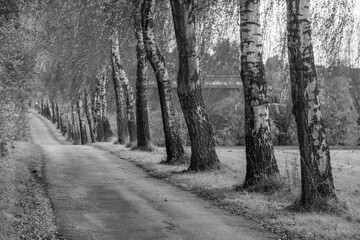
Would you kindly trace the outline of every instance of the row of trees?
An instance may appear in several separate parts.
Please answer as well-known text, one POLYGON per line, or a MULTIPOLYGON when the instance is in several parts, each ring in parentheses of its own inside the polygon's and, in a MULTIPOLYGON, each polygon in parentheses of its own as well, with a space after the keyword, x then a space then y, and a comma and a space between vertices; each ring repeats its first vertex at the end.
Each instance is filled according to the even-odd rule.
MULTIPOLYGON (((83 1, 78 10, 97 17, 96 25, 99 29, 93 29, 94 26, 80 25, 82 16, 75 12, 74 29, 66 32, 72 36, 54 34, 53 40, 56 45, 56 54, 84 68, 88 61, 101 67, 95 74, 95 81, 90 80, 92 72, 84 72, 84 69, 74 69, 66 62, 50 59, 51 65, 46 67, 55 68, 56 76, 46 76, 46 90, 50 92, 40 103, 41 112, 50 114, 54 121, 59 120, 59 126, 63 131, 68 133, 69 138, 86 143, 86 134, 84 126, 86 116, 92 141, 108 140, 111 136, 109 122, 106 115, 106 92, 108 71, 110 72, 114 88, 117 115, 118 143, 130 142, 131 147, 136 144, 140 148, 149 148, 151 144, 149 126, 147 100, 146 66, 148 61, 153 69, 159 92, 167 158, 166 162, 175 163, 185 158, 175 114, 170 77, 162 54, 155 35, 155 7, 156 1, 135 1, 130 4, 126 4, 120 1, 111 1, 99 6, 104 8, 99 12, 98 5, 83 1), (125 28, 130 26, 129 22, 132 16, 133 22, 137 56, 137 77, 135 95, 126 73, 120 51, 119 35, 127 34, 125 28), (94 31, 103 30, 94 41, 102 43, 104 36, 108 36, 111 48, 110 63, 106 60, 106 53, 101 52, 105 57, 94 63, 87 55, 93 55, 87 48, 78 54, 78 49, 70 53, 64 48, 66 44, 79 45, 82 37, 88 37, 80 35, 80 31, 94 31), (63 76, 68 76, 68 70, 75 73, 68 77, 74 78, 70 89, 64 86, 63 76), (71 94, 68 98, 70 102, 66 101, 64 89, 69 89, 71 94), (127 19, 121 22, 121 28, 118 24, 119 15, 127 19), (101 20, 105 21, 103 26, 97 22, 101 20), (135 101, 136 103, 136 118, 135 115, 135 101), (75 117, 77 111, 79 116, 75 117)), ((199 66, 195 33, 195 16, 199 12, 191 3, 171 2, 171 6, 175 29, 180 67, 178 78, 178 94, 188 128, 192 147, 191 162, 189 169, 197 171, 211 169, 219 162, 215 152, 215 145, 212 128, 209 122, 201 94, 199 76, 199 66)), ((70 10, 63 6, 59 6, 62 11, 70 10)), ((166 3, 159 7, 170 8, 166 3)), ((59 18, 58 14, 47 18, 59 18)), ((48 7, 54 8, 50 2, 48 7)))
MULTIPOLYGON (((200 76, 209 53, 215 50, 206 44, 215 36, 211 27, 224 17, 217 18, 215 14, 223 10, 227 14, 223 24, 229 24, 229 18, 235 26, 239 7, 241 19, 240 33, 241 59, 240 73, 244 92, 244 105, 246 157, 247 161, 245 187, 251 187, 265 177, 278 175, 279 171, 276 161, 270 132, 269 105, 263 58, 262 24, 260 20, 261 8, 260 1, 218 1, 210 2, 198 0, 185 1, 177 0, 164 1, 144 0, 123 1, 119 0, 35 1, 25 3, 13 1, 24 8, 18 18, 27 31, 26 47, 36 52, 33 70, 42 83, 33 96, 43 114, 51 119, 69 139, 81 144, 98 141, 108 141, 113 135, 107 114, 108 97, 116 103, 117 129, 117 142, 144 149, 151 149, 147 92, 147 83, 153 76, 147 72, 148 62, 153 70, 160 97, 160 105, 166 148, 166 162, 173 164, 181 162, 185 157, 175 113, 171 88, 173 81, 166 64, 167 49, 176 49, 178 57, 177 93, 190 138, 191 150, 189 171, 201 171, 219 168, 220 163, 215 151, 214 135, 201 92, 200 76), (128 76, 129 72, 136 72, 136 80, 132 81, 128 76)), ((334 186, 331 172, 330 155, 320 108, 318 82, 315 69, 311 35, 310 6, 308 0, 286 0, 287 22, 287 47, 293 108, 301 157, 302 175, 302 205, 310 206, 318 199, 335 198, 334 186)), ((229 60, 227 68, 233 73, 236 69, 229 60)))

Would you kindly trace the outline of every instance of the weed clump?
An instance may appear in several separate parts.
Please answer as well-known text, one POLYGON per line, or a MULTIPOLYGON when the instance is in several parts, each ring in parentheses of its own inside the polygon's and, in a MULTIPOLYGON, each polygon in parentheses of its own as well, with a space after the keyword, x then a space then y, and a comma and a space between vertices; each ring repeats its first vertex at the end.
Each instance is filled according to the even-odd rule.
POLYGON ((160 151, 159 150, 158 147, 153 144, 154 143, 149 143, 147 146, 143 147, 138 147, 137 144, 131 146, 130 149, 133 150, 137 150, 147 152, 152 152, 156 153, 160 151))
POLYGON ((274 194, 275 192, 282 191, 289 191, 290 189, 284 178, 279 175, 280 174, 274 174, 270 175, 260 174, 253 182, 253 184, 245 186, 245 185, 236 186, 235 189, 237 191, 244 191, 261 193, 270 194, 274 194))
POLYGON ((174 159, 170 159, 169 161, 165 159, 162 159, 160 163, 160 164, 171 165, 177 166, 178 165, 189 165, 190 163, 190 155, 187 153, 182 154, 179 158, 174 159))
POLYGON ((299 197, 292 205, 287 208, 290 210, 296 212, 314 212, 332 214, 338 216, 346 216, 350 214, 350 206, 348 201, 341 200, 337 198, 333 198, 320 196, 317 196, 314 200, 311 205, 306 205, 304 206, 301 202, 301 198, 299 197))

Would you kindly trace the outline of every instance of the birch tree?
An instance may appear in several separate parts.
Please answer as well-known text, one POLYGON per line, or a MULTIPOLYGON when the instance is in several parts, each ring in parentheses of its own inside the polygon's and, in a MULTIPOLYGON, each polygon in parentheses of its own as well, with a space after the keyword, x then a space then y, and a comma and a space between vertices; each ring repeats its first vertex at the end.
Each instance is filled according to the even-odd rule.
POLYGON ((92 107, 91 98, 91 94, 89 93, 89 89, 86 89, 85 92, 84 100, 85 106, 84 105, 85 111, 85 113, 87 120, 89 128, 91 142, 93 143, 96 142, 97 134, 94 120, 92 107))
POLYGON ((262 45, 262 34, 260 26, 260 1, 248 0, 242 0, 240 3, 241 25, 240 29, 241 45, 241 78, 243 83, 245 102, 245 131, 246 159, 247 163, 246 168, 246 175, 244 187, 251 186, 265 176, 276 174, 279 172, 274 153, 270 132, 269 115, 267 93, 267 85, 265 77, 264 65, 262 59, 263 48, 262 45))
POLYGON ((134 18, 134 26, 136 42, 137 67, 136 76, 136 112, 137 140, 137 144, 138 148, 145 149, 150 149, 151 143, 149 123, 148 115, 147 82, 147 58, 144 43, 143 31, 141 23, 141 7, 144 0, 134 0, 135 9, 134 18))
POLYGON ((219 167, 219 160, 216 153, 213 130, 210 124, 201 92, 201 87, 199 79, 199 70, 198 47, 196 41, 196 32, 195 25, 197 0, 186 1, 176 0, 171 0, 171 6, 178 50, 179 62, 179 68, 177 82, 177 90, 182 110, 186 121, 191 143, 191 159, 189 169, 194 171, 207 170, 219 167))
POLYGON ((121 78, 124 78, 124 74, 121 65, 120 55, 117 36, 117 32, 116 30, 110 38, 111 50, 112 77, 114 88, 115 95, 117 122, 118 144, 122 144, 126 143, 129 133, 127 127, 128 126, 127 115, 125 109, 125 96, 124 89, 121 82, 121 78))
POLYGON ((176 162, 184 156, 184 150, 181 141, 175 116, 171 90, 171 83, 168 72, 165 65, 165 59, 161 54, 155 39, 154 28, 154 20, 155 0, 144 0, 142 7, 142 23, 144 42, 146 53, 155 74, 157 82, 159 93, 162 116, 164 130, 166 151, 167 155, 167 162, 176 162))
POLYGON ((85 144, 88 142, 87 139, 87 134, 85 122, 84 111, 83 98, 82 93, 80 93, 77 100, 77 107, 79 122, 80 138, 81 144, 85 144))
POLYGON ((107 82, 106 69, 106 65, 103 65, 96 78, 97 78, 98 84, 97 84, 95 101, 94 105, 96 110, 96 114, 94 116, 96 117, 97 127, 97 141, 101 142, 110 140, 111 136, 112 138, 112 133, 109 121, 107 115, 107 107, 106 88, 107 82))
POLYGON ((288 51, 290 68, 291 90, 293 106, 293 112, 297 126, 297 132, 301 158, 301 179, 302 191, 300 203, 306 207, 310 207, 316 204, 326 204, 327 200, 335 197, 335 192, 331 168, 329 147, 327 143, 323 120, 318 99, 319 90, 317 77, 315 69, 314 58, 311 36, 310 0, 287 0, 287 12, 288 16, 287 21, 288 51))

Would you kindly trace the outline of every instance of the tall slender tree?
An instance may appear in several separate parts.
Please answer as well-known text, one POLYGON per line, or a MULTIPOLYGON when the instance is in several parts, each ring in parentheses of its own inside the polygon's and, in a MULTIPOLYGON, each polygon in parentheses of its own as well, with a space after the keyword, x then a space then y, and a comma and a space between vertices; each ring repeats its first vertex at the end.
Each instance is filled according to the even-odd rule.
POLYGON ((127 127, 128 126, 127 115, 125 109, 125 96, 124 89, 121 83, 121 79, 122 75, 120 67, 121 67, 120 58, 119 47, 118 45, 117 34, 114 32, 110 39, 111 47, 111 52, 112 74, 112 78, 114 87, 116 107, 117 111, 116 113, 117 117, 117 138, 119 144, 125 144, 128 138, 129 134, 127 127))
POLYGON ((142 22, 144 41, 145 48, 147 55, 156 77, 159 93, 162 116, 164 130, 166 151, 167 155, 167 163, 176 162, 183 157, 184 151, 178 129, 178 125, 176 121, 174 108, 173 106, 171 82, 165 64, 165 59, 161 54, 155 39, 154 28, 154 20, 155 0, 144 0, 142 7, 142 22))
POLYGON ((300 203, 306 207, 310 207, 316 204, 325 204, 329 198, 335 198, 335 192, 331 168, 329 147, 326 140, 326 135, 318 98, 319 91, 317 81, 311 35, 310 0, 287 0, 287 12, 288 16, 287 21, 288 51, 289 57, 292 101, 293 103, 293 112, 297 126, 297 132, 301 158, 301 175, 302 193, 300 203))
POLYGON ((82 142, 81 141, 79 122, 77 118, 75 117, 77 116, 76 111, 77 108, 76 103, 72 102, 71 105, 71 122, 72 136, 73 142, 74 144, 78 144, 82 142))
POLYGON ((111 44, 112 48, 111 53, 111 60, 113 68, 114 78, 119 79, 119 81, 123 90, 125 99, 126 107, 127 124, 124 125, 128 127, 128 131, 130 143, 131 147, 136 144, 136 130, 135 105, 134 96, 132 87, 126 73, 125 72, 120 54, 119 40, 118 31, 114 30, 111 37, 111 44))
POLYGON ((97 84, 96 93, 97 97, 96 98, 97 102, 95 104, 97 112, 96 114, 97 122, 97 141, 101 142, 104 141, 108 141, 112 137, 112 133, 108 117, 107 116, 107 101, 106 94, 107 90, 106 86, 107 80, 106 65, 104 64, 99 72, 97 76, 97 84))
POLYGON ((150 149, 151 143, 150 130, 149 126, 148 113, 147 86, 147 58, 144 44, 143 31, 141 23, 141 7, 144 0, 134 0, 135 9, 134 18, 134 24, 136 43, 137 66, 136 91, 136 112, 137 140, 138 148, 145 149, 150 149))
POLYGON ((219 161, 215 149, 215 144, 212 126, 210 124, 201 92, 201 87, 199 79, 199 68, 198 49, 196 41, 196 32, 195 25, 197 0, 184 1, 178 0, 171 0, 171 6, 178 51, 179 61, 179 68, 177 82, 177 90, 189 133, 191 142, 191 160, 189 170, 197 171, 213 169, 219 166, 219 161))
POLYGON ((264 176, 276 174, 279 172, 274 153, 270 132, 269 115, 267 93, 267 86, 262 55, 263 50, 262 41, 262 34, 260 26, 260 1, 246 0, 242 0, 240 3, 241 25, 240 29, 241 45, 241 78, 243 83, 245 102, 245 128, 246 160, 247 161, 246 170, 245 187, 251 186, 264 176))
POLYGON ((60 116, 59 104, 58 101, 55 101, 56 107, 55 106, 56 111, 56 115, 57 129, 61 129, 61 125, 60 116))
POLYGON ((84 105, 85 111, 85 113, 87 120, 89 128, 91 142, 93 143, 96 142, 97 137, 97 133, 93 115, 93 112, 91 100, 91 94, 89 93, 89 89, 86 88, 85 91, 84 99, 85 107, 84 105))
POLYGON ((81 144, 86 144, 87 142, 87 134, 85 122, 84 112, 83 97, 83 93, 81 92, 78 97, 77 102, 77 108, 79 121, 80 139, 81 144))

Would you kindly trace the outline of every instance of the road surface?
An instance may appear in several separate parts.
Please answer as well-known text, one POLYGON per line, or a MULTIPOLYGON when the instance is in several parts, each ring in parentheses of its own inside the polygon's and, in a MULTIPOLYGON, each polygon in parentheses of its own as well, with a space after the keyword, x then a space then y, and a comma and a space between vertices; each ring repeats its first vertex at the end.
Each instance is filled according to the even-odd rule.
POLYGON ((88 146, 64 144, 59 138, 55 138, 50 126, 43 117, 34 114, 32 120, 32 135, 35 142, 41 146, 44 151, 46 160, 45 172, 49 186, 49 193, 59 225, 61 235, 70 240, 102 240, 123 239, 127 240, 136 239, 172 239, 206 240, 217 239, 225 240, 236 239, 249 240, 278 239, 279 237, 260 228, 253 222, 238 216, 234 216, 214 207, 190 193, 171 186, 162 181, 151 178, 134 165, 107 152, 88 146))

